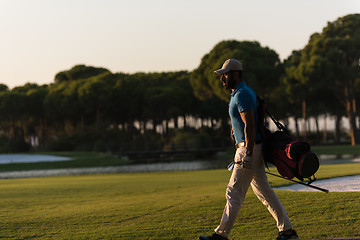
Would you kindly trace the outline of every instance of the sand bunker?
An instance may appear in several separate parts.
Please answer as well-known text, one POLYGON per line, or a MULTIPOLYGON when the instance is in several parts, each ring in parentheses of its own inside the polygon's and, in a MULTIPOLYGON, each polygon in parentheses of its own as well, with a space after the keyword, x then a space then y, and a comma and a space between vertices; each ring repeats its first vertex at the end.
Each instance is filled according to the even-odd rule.
MULTIPOLYGON (((342 177, 334 178, 330 179, 318 180, 312 183, 312 185, 327 189, 331 192, 360 192, 360 174, 355 176, 342 177)), ((276 188, 276 190, 302 191, 318 191, 318 190, 298 184, 294 184, 294 185, 276 188)))

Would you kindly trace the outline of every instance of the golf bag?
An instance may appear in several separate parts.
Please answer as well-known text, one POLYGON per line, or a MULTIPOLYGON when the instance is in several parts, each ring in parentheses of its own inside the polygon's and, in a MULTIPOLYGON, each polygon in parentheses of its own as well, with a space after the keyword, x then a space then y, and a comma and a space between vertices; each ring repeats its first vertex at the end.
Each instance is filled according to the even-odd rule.
POLYGON ((258 103, 258 116, 259 130, 262 136, 263 144, 263 152, 265 164, 267 167, 269 163, 275 165, 280 175, 289 179, 297 178, 301 181, 304 181, 304 178, 308 178, 310 182, 315 181, 315 174, 319 167, 319 160, 315 153, 312 152, 309 143, 292 138, 286 128, 279 122, 267 111, 265 103, 261 98, 257 97, 258 103), (278 130, 274 132, 265 127, 265 113, 269 116, 278 128, 278 130), (312 175, 314 179, 311 179, 312 175))

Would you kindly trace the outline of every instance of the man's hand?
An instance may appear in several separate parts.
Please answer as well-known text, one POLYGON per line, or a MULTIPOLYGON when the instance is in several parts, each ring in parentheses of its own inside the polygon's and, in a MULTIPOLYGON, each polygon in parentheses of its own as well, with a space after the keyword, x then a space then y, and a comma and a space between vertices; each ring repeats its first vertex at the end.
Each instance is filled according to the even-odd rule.
POLYGON ((252 156, 246 155, 245 155, 242 161, 242 164, 243 168, 250 169, 252 168, 252 156))

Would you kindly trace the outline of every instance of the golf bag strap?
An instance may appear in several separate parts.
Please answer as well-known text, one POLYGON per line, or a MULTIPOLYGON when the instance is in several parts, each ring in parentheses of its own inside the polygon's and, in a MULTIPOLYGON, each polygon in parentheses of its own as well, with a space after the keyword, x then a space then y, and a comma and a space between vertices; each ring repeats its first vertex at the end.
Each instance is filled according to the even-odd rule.
MULTIPOLYGON (((266 113, 274 123, 277 126, 278 130, 282 131, 288 134, 289 132, 287 128, 281 123, 275 119, 272 115, 267 109, 266 107, 265 110, 266 113)), ((259 103, 260 104, 265 104, 265 101, 257 95, 257 100, 259 103)))

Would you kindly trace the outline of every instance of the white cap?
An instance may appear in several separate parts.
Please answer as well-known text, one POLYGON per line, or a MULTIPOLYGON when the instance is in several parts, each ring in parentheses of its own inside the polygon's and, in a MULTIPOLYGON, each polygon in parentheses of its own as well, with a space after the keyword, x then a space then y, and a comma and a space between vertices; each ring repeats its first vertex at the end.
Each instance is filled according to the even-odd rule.
POLYGON ((215 71, 214 72, 215 74, 220 75, 221 75, 228 72, 232 70, 242 70, 242 66, 241 62, 235 59, 227 59, 222 66, 222 68, 215 71))

